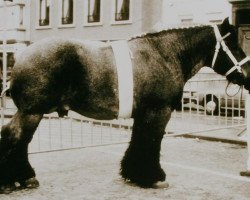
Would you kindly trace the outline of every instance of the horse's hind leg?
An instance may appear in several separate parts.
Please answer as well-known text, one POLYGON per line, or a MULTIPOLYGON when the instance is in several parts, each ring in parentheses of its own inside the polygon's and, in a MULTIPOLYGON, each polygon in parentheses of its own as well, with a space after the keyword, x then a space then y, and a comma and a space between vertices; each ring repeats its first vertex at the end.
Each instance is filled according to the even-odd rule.
POLYGON ((166 176, 160 165, 160 155, 161 143, 165 130, 166 125, 170 118, 171 112, 171 108, 165 108, 163 109, 147 109, 139 111, 138 114, 134 118, 134 122, 132 136, 130 144, 121 162, 121 174, 124 179, 136 184, 142 187, 154 187, 155 183, 165 181, 166 176))
POLYGON ((42 115, 30 115, 22 113, 18 111, 13 117, 11 121, 7 125, 3 126, 1 131, 0 150, 0 193, 6 193, 10 192, 15 189, 15 183, 19 183, 23 187, 29 188, 38 187, 39 183, 35 178, 35 172, 31 166, 28 159, 28 145, 32 139, 34 133, 39 123, 42 118, 42 115))

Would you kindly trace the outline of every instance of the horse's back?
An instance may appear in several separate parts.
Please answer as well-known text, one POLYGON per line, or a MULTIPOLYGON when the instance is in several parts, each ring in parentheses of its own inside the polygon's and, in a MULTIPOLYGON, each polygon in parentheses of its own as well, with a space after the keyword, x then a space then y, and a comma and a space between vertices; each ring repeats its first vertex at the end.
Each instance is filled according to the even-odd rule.
MULTIPOLYGON (((19 53, 16 57, 17 66, 21 64, 18 62, 35 61, 38 59, 45 59, 43 58, 49 59, 50 57, 57 56, 58 53, 64 53, 73 52, 77 53, 78 50, 88 50, 93 52, 97 52, 101 49, 103 48, 107 48, 108 45, 106 43, 99 41, 95 41, 81 40, 73 39, 59 38, 56 37, 52 38, 46 38, 36 42, 32 44, 19 53)), ((21 66, 24 67, 26 66, 21 66)))

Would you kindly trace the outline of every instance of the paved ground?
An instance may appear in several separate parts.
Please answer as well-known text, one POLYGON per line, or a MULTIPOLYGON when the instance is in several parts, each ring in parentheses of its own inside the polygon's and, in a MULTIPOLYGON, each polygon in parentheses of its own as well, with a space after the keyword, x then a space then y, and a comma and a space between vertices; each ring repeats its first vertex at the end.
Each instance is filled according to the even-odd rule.
POLYGON ((142 189, 132 185, 123 182, 118 174, 119 170, 119 163, 126 148, 127 144, 94 147, 75 150, 46 153, 31 154, 30 159, 37 172, 37 176, 40 181, 41 187, 35 190, 15 192, 9 195, 1 195, 0 199, 7 200, 64 200, 115 200, 120 199, 143 200, 147 199, 154 200, 159 199, 182 200, 245 200, 250 199, 250 179, 245 177, 240 177, 238 173, 246 167, 247 149, 243 146, 225 143, 204 141, 196 139, 176 138, 165 138, 162 145, 162 154, 161 158, 163 167, 167 173, 167 180, 170 185, 169 189, 142 189))
MULTIPOLYGON (((20 191, 7 195, 1 195, 0 200, 20 200, 39 199, 44 200, 48 199, 52 200, 105 199, 129 199, 133 200, 144 199, 148 199, 152 200, 156 199, 193 200, 199 199, 226 200, 235 199, 239 200, 250 199, 250 179, 239 176, 239 172, 246 169, 247 152, 246 146, 216 142, 211 142, 198 139, 170 138, 166 136, 163 142, 162 149, 162 165, 168 175, 167 181, 171 186, 167 189, 142 189, 123 182, 118 174, 119 170, 119 163, 125 150, 130 137, 130 130, 119 127, 119 123, 128 127, 132 124, 131 121, 123 121, 118 123, 108 124, 101 126, 90 121, 82 123, 78 120, 70 119, 60 119, 51 117, 53 118, 45 118, 40 124, 39 129, 36 133, 30 146, 30 152, 33 152, 30 156, 31 161, 37 172, 41 185, 40 189, 28 191, 20 191), (88 147, 88 148, 46 153, 34 153, 60 149, 75 148, 80 147, 88 147), (102 146, 97 145, 112 144, 114 145, 102 146), (117 128, 112 128, 114 124, 117 128), (114 143, 122 143, 117 145, 114 143)), ((193 115, 193 113, 183 114, 174 113, 167 129, 170 133, 183 133, 191 132, 193 138, 199 138, 214 139, 217 141, 230 141, 243 144, 242 139, 237 136, 244 131, 245 125, 245 119, 236 117, 232 118, 225 117, 193 115)), ((5 124, 9 119, 7 117, 5 124)))

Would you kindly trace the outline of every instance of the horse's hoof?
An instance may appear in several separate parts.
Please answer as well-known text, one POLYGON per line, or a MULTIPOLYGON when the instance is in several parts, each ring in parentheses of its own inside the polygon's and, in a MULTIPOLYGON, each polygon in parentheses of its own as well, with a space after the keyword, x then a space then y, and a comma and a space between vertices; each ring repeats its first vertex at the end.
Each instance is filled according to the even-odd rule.
POLYGON ((154 183, 152 187, 152 188, 159 189, 165 189, 169 188, 169 184, 165 181, 159 181, 155 183, 154 183))
POLYGON ((250 177, 250 171, 246 170, 248 171, 244 171, 240 172, 241 177, 242 176, 245 176, 250 177))
POLYGON ((6 184, 8 185, 4 185, 0 186, 0 194, 9 194, 17 189, 15 185, 16 184, 6 184))
POLYGON ((31 189, 40 187, 39 186, 39 182, 35 177, 31 177, 33 178, 30 178, 21 183, 20 183, 22 188, 26 188, 31 189))

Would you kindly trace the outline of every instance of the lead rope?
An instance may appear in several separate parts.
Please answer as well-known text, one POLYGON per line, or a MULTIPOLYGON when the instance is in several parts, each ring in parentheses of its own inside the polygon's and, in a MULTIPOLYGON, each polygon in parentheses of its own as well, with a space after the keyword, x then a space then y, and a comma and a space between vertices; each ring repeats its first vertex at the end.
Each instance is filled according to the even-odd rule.
POLYGON ((226 85, 225 91, 226 95, 232 98, 233 97, 235 97, 240 91, 240 98, 239 101, 240 99, 239 104, 240 106, 240 102, 243 102, 243 92, 244 86, 242 85, 240 86, 237 92, 233 95, 229 95, 228 92, 228 87, 230 83, 228 81, 227 87, 226 85))
POLYGON ((230 83, 229 81, 225 89, 225 91, 226 95, 230 97, 235 97, 239 92, 241 89, 241 98, 242 96, 243 86, 240 86, 238 90, 235 94, 231 95, 228 93, 228 88, 230 84, 230 83))

